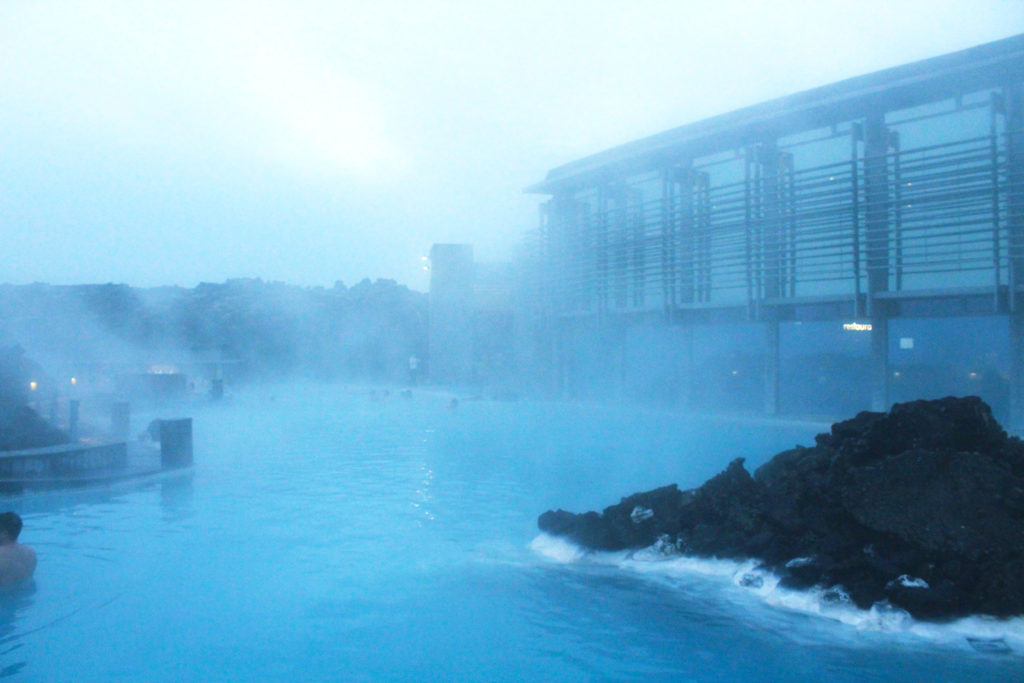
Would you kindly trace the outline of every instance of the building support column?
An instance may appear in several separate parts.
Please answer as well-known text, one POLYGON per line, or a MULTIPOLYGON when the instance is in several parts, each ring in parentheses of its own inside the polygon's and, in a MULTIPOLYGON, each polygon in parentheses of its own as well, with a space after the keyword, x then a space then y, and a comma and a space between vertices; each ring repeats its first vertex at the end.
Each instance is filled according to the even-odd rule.
POLYGON ((569 332, 564 314, 574 309, 589 292, 581 294, 579 282, 573 282, 573 278, 582 279, 583 266, 578 251, 579 231, 585 228, 582 210, 570 194, 562 193, 555 195, 541 207, 540 224, 542 239, 541 252, 536 256, 540 264, 540 273, 530 294, 535 299, 525 305, 533 308, 536 341, 533 365, 534 372, 539 372, 550 394, 565 399, 570 393, 570 371, 566 349, 569 332))
POLYGON ((678 302, 685 303, 691 303, 695 301, 696 225, 694 218, 694 175, 690 167, 679 171, 677 177, 679 191, 678 222, 680 251, 677 257, 678 275, 678 302))
POLYGON ((1024 282, 1024 86, 1018 83, 1005 87, 1006 125, 1007 179, 1007 214, 1006 219, 1009 241, 1009 291, 1008 295, 1011 354, 1010 391, 1010 426, 1014 429, 1024 428, 1024 306, 1018 290, 1024 282))
POLYGON ((1011 364, 1009 382, 1010 406, 1009 404, 1008 428, 1015 431, 1024 430, 1024 315, 1018 306, 1016 310, 1011 311, 1009 317, 1010 355, 1011 364))
MULTIPOLYGON (((888 361, 889 336, 888 331, 888 316, 881 312, 872 315, 870 373, 871 399, 871 410, 879 412, 887 412, 890 406, 889 397, 889 387, 890 375, 888 361)), ((877 309, 884 308, 876 305, 877 309)))
POLYGON ((628 397, 627 386, 627 380, 629 360, 628 355, 629 351, 628 346, 628 324, 619 321, 612 330, 611 343, 616 352, 615 358, 613 359, 616 372, 616 390, 619 398, 624 400, 628 397))
POLYGON ((761 304, 759 308, 764 308, 762 300, 777 298, 783 295, 782 281, 783 267, 783 248, 781 233, 780 207, 781 203, 779 178, 780 172, 780 154, 773 141, 762 144, 758 149, 758 161, 760 165, 761 188, 760 195, 760 234, 758 255, 760 260, 761 304))
POLYGON ((660 246, 663 317, 665 324, 671 324, 677 306, 675 269, 676 263, 675 247, 677 239, 676 235, 677 207, 675 170, 671 167, 662 170, 662 178, 660 232, 661 242, 660 246))
POLYGON ((778 415, 779 411, 780 351, 780 328, 777 310, 773 307, 766 307, 763 313, 763 319, 765 327, 764 383, 764 411, 766 415, 773 416, 778 415))
POLYGON ((889 407, 888 331, 889 306, 878 295, 888 290, 889 270, 890 211, 889 202, 889 171, 888 154, 891 138, 886 126, 883 112, 876 112, 866 118, 864 128, 864 142, 865 252, 867 268, 867 312, 871 325, 871 354, 870 363, 871 409, 875 411, 887 411, 889 407))
POLYGON ((684 349, 682 369, 681 401, 685 409, 692 410, 694 406, 695 385, 694 380, 695 369, 694 356, 694 333, 692 324, 687 321, 680 328, 680 332, 684 349))

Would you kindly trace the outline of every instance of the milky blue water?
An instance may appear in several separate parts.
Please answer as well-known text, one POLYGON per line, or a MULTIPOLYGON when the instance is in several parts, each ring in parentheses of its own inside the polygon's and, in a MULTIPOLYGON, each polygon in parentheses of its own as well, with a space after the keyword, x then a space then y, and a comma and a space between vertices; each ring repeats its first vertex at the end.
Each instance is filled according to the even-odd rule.
MULTIPOLYGON (((375 401, 356 388, 276 388, 248 389, 220 405, 189 407, 194 420, 196 464, 192 473, 97 490, 29 495, 0 502, 25 514, 24 541, 36 547, 40 559, 34 589, 0 597, 0 675, 28 681, 111 680, 182 681, 274 680, 317 681, 589 681, 616 680, 707 681, 1024 681, 1024 657, 978 653, 956 631, 844 614, 814 614, 815 606, 739 587, 731 567, 610 555, 586 556, 537 533, 536 516, 548 508, 600 509, 631 493, 672 482, 695 486, 741 455, 754 467, 781 448, 812 443, 815 426, 689 419, 668 412, 556 403, 463 401, 456 411, 447 409, 448 397, 422 392, 375 401)), ((976 623, 962 628, 1014 631, 1020 624, 976 623)))

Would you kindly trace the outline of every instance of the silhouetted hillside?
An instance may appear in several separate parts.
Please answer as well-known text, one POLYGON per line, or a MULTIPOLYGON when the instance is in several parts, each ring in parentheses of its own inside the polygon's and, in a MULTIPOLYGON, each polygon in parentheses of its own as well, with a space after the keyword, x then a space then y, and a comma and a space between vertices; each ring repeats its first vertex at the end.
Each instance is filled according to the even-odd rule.
POLYGON ((235 360, 248 376, 309 375, 331 379, 400 380, 406 376, 409 355, 425 356, 427 321, 427 297, 391 280, 363 281, 350 288, 338 282, 333 288, 301 287, 255 279, 236 279, 221 283, 203 283, 194 288, 168 287, 141 289, 116 284, 60 286, 37 284, 22 286, 0 285, 0 346, 19 345, 45 366, 73 363, 148 364, 162 362, 219 359, 235 360))

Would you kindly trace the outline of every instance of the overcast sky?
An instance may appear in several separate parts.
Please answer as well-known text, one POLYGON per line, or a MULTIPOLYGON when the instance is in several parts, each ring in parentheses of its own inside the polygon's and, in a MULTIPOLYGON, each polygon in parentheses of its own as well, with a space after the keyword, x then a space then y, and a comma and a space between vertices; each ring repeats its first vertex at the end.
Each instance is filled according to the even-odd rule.
POLYGON ((420 260, 434 242, 470 242, 482 260, 507 259, 526 231, 535 228, 539 199, 521 192, 555 166, 649 134, 774 97, 1024 32, 1024 0, 918 1, 730 1, 451 2, 447 1, 291 2, 64 2, 0 0, 0 282, 180 284, 248 276, 314 286, 387 276, 420 290, 428 285, 420 260))

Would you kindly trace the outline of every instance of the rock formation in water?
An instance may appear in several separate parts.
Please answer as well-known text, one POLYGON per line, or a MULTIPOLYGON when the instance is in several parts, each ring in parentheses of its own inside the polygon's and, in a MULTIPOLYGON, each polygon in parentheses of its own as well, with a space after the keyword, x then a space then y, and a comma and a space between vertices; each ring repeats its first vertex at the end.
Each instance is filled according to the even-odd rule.
POLYGON ((574 514, 561 510, 542 513, 537 524, 546 533, 566 537, 589 549, 618 550, 658 545, 689 554, 734 559, 756 558, 783 577, 782 584, 793 588, 838 587, 832 595, 847 596, 862 609, 885 599, 921 619, 943 619, 975 614, 1006 616, 1024 614, 1024 442, 1005 433, 981 399, 969 397, 895 404, 889 413, 863 412, 816 437, 816 445, 781 452, 750 475, 739 458, 698 489, 680 491, 675 484, 630 496, 600 513, 574 514))

